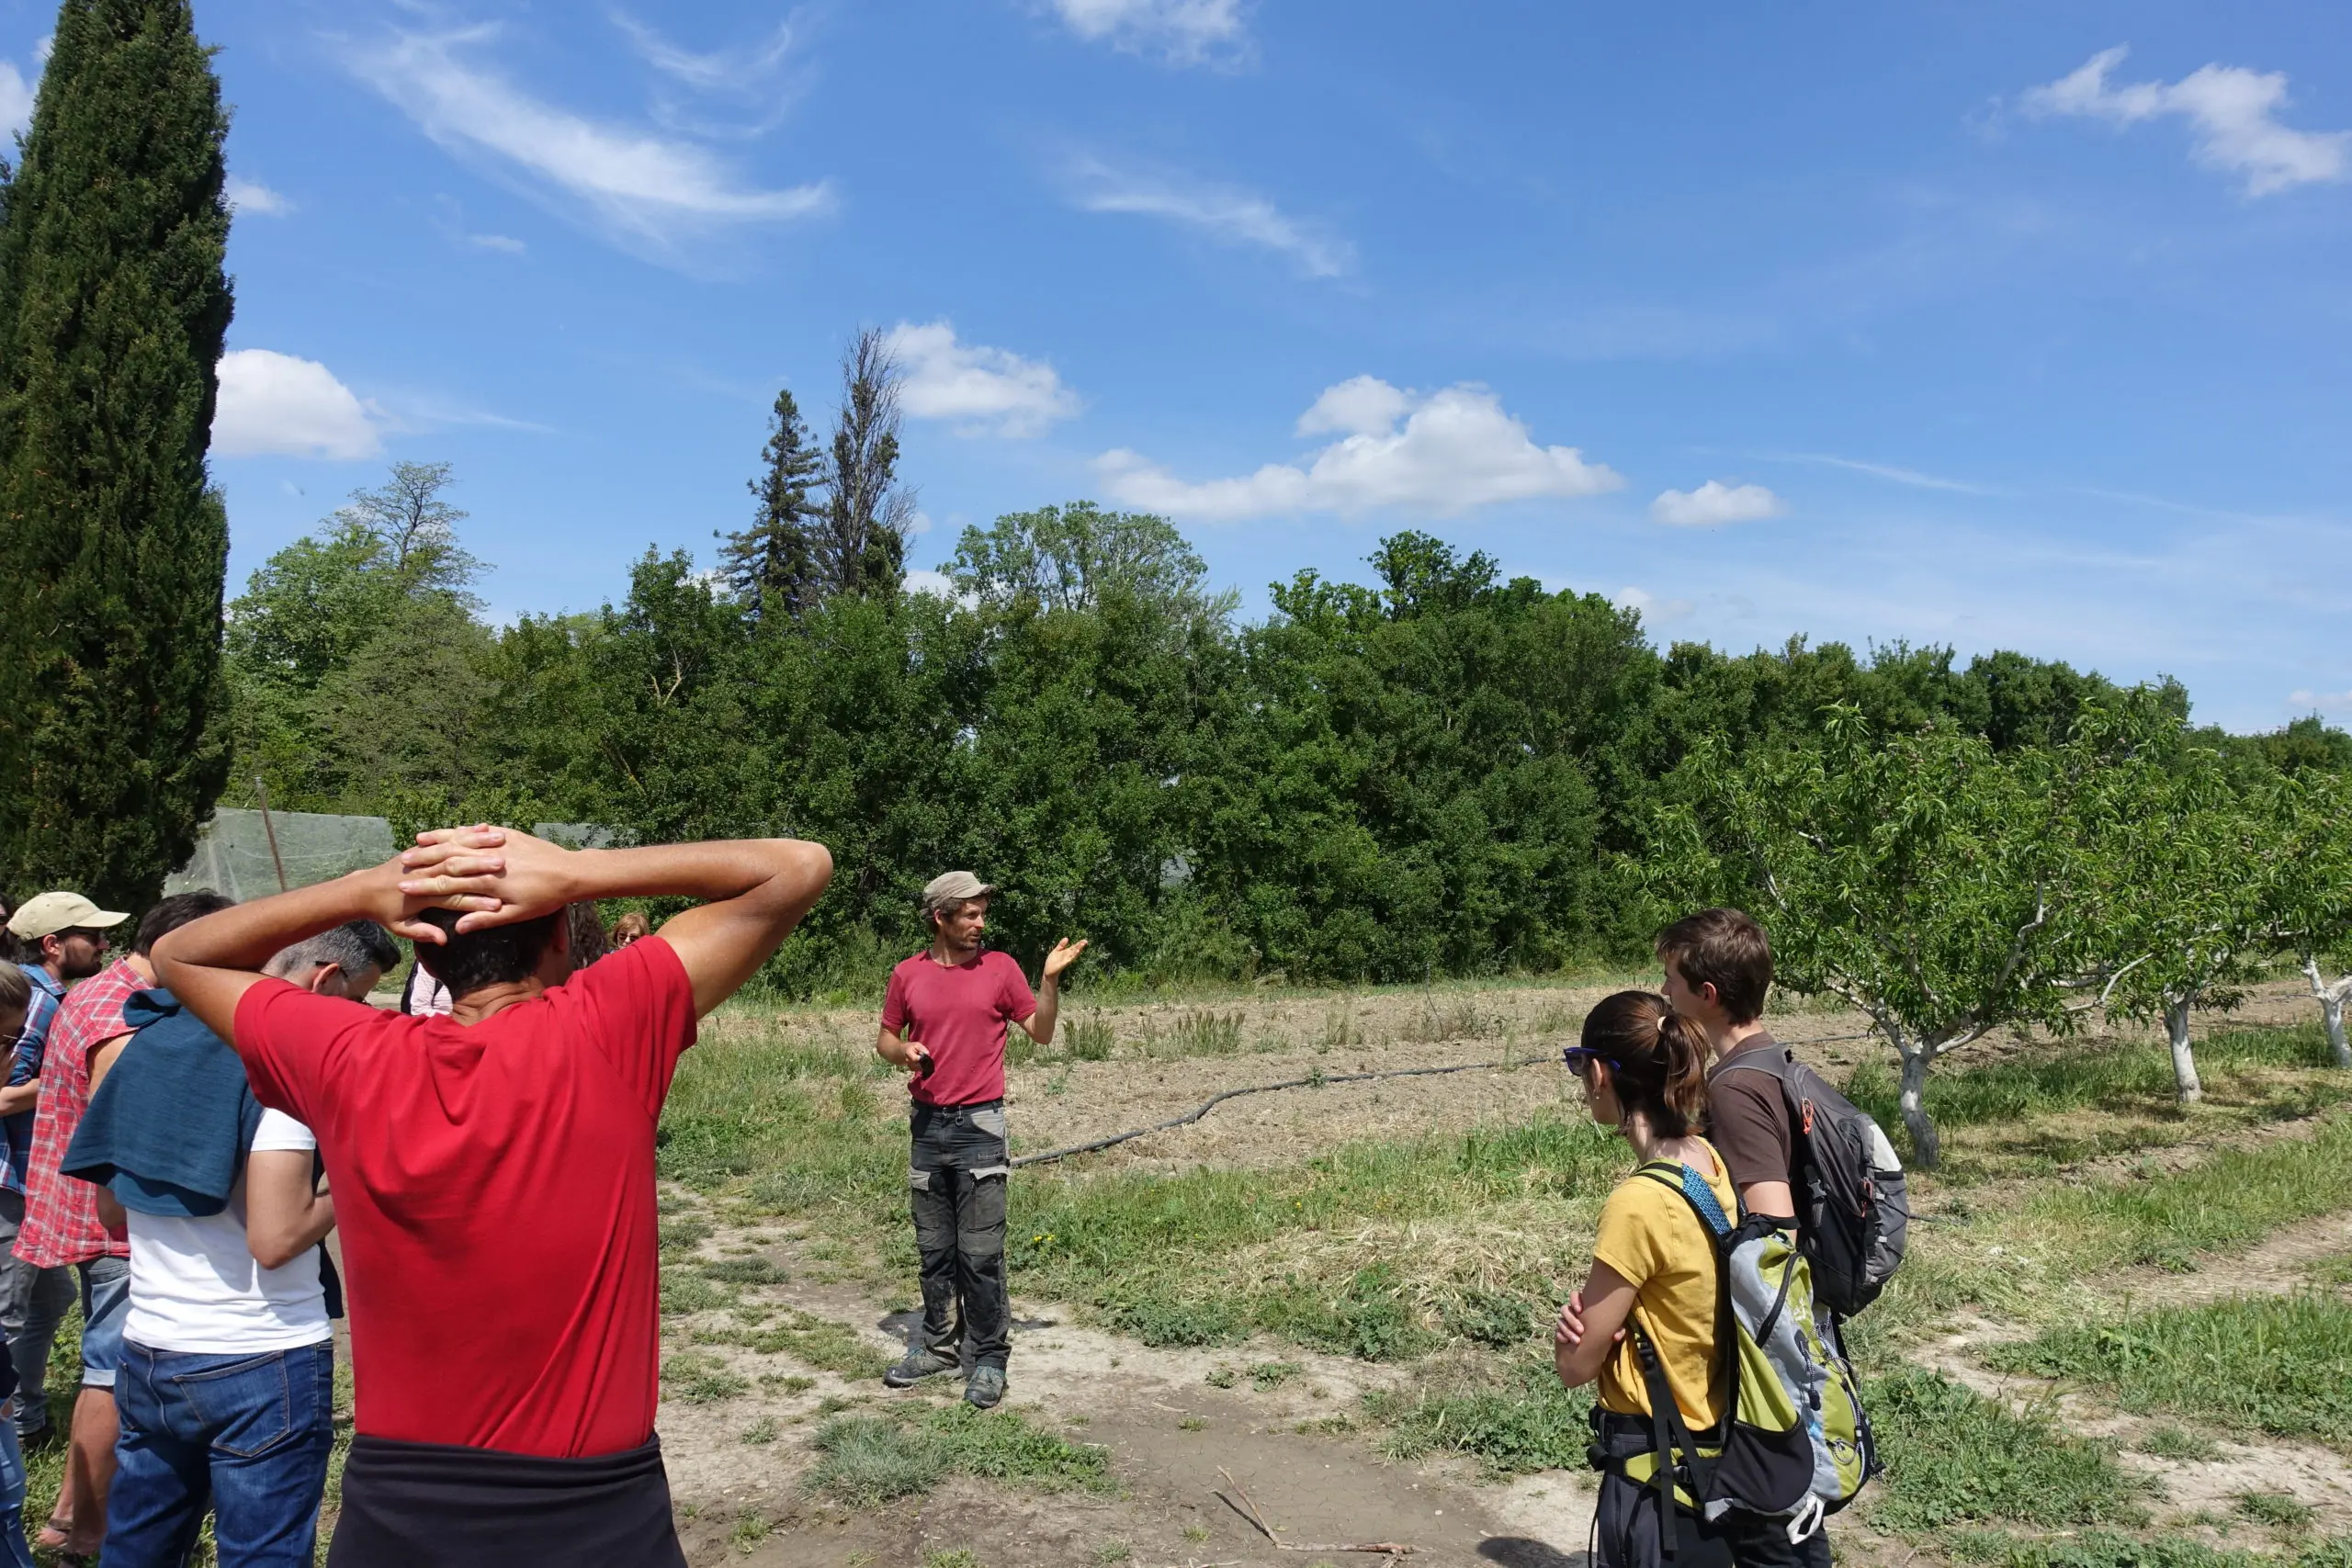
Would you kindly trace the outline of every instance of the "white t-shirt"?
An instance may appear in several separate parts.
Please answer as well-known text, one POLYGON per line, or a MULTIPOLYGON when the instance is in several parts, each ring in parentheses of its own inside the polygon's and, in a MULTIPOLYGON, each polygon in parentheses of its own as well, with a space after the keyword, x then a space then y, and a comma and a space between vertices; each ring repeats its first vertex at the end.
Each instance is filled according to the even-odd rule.
MULTIPOLYGON (((149 1349, 199 1354, 237 1354, 291 1349, 332 1337, 316 1248, 311 1248, 278 1269, 263 1269, 249 1251, 243 1177, 221 1213, 199 1219, 129 1212, 130 1301, 123 1329, 125 1338, 149 1349)), ((251 1151, 313 1150, 315 1137, 303 1122, 266 1108, 251 1151)))

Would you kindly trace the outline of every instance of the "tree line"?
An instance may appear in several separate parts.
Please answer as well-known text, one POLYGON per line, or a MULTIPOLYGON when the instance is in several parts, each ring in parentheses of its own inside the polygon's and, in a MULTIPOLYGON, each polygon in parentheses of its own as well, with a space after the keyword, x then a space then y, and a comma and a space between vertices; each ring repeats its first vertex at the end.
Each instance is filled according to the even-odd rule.
MULTIPOLYGON (((1929 815, 1955 846, 1951 876, 2030 888, 2030 859, 2071 832, 2110 883, 2164 884, 2180 897, 2083 904, 2029 945, 2046 990, 2096 974, 2094 926, 2151 921, 2258 851, 2157 827, 2328 788, 2352 773, 2352 738, 2310 719, 2254 738, 2189 728, 2177 683, 2132 688, 2014 651, 1958 661, 1949 649, 1806 643, 1733 656, 1693 642, 1657 648, 1629 607, 1503 576, 1490 558, 1409 530, 1380 541, 1364 584, 1302 573, 1272 588, 1272 614, 1245 625, 1182 535, 1163 519, 1073 502, 966 529, 946 569, 952 594, 906 592, 891 462, 867 465, 859 502, 841 502, 841 465, 889 444, 889 370, 857 344, 848 355, 835 438, 821 448, 781 397, 747 521, 705 573, 686 550, 648 550, 616 600, 594 612, 483 624, 446 467, 408 464, 257 570, 228 615, 239 800, 258 776, 279 807, 381 813, 406 827, 456 818, 594 822, 645 840, 786 833, 827 841, 841 865, 831 894, 768 977, 787 993, 861 992, 919 939, 913 895, 939 869, 968 865, 1000 885, 999 938, 1023 957, 1083 930, 1108 970, 1148 981, 1277 975, 1304 982, 1415 981, 1640 956, 1668 908, 1714 896, 1776 908, 1760 876, 1778 851, 1846 834, 1869 860, 1909 809, 1929 815), (2027 860, 1989 877, 1991 831, 1952 827, 1972 810, 1994 813, 2027 860), (2093 781, 2057 818, 2050 782, 2070 766, 2093 781), (865 402, 883 406, 882 440, 860 441, 865 402)), ((1915 887, 1871 918, 1905 933, 1955 921, 1950 942, 1999 947, 1996 914, 1940 886, 1915 887)), ((1983 1016, 2056 1023, 2064 1011, 1959 1007, 1903 1034, 1929 1062, 1983 1016)), ((1833 990, 1844 974, 1811 952, 1792 906, 1778 916, 1793 980, 1833 990)), ((2289 941, 2242 941, 2188 989, 2209 999, 2289 941)), ((2163 968, 2144 960, 2109 997, 2132 1006, 2163 968)), ((1826 866, 1826 886, 1848 889, 1852 867, 1826 866)), ((1917 1015, 1955 1008, 1948 985, 1917 1015)))

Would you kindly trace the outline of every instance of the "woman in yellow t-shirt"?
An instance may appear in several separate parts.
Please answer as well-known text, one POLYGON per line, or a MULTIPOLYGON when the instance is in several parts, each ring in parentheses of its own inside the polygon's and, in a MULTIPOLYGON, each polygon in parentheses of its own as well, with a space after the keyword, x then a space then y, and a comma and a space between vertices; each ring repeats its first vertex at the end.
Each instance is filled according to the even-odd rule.
MULTIPOLYGON (((1656 1179, 1636 1175, 1620 1183, 1603 1205, 1587 1282, 1561 1311, 1555 1333, 1555 1367, 1566 1387, 1599 1383, 1594 1423, 1600 1450, 1618 1461, 1652 1451, 1655 1434, 1648 1387, 1631 1326, 1637 1325, 1651 1345, 1683 1423, 1695 1434, 1720 1423, 1728 1392, 1716 1379, 1719 1289, 1714 1241, 1684 1196, 1656 1179)), ((1738 1201, 1723 1161, 1695 1129, 1705 1118, 1707 1043, 1699 1025, 1674 1013, 1664 996, 1628 990, 1608 997, 1587 1015, 1579 1044, 1563 1055, 1581 1078, 1594 1121, 1618 1129, 1644 1165, 1662 1161, 1697 1174, 1725 1216, 1736 1219, 1738 1201)), ((1826 1568, 1826 1551, 1817 1561, 1790 1543, 1772 1521, 1732 1517, 1713 1526, 1676 1507, 1675 1568, 1781 1568, 1798 1563, 1826 1568)), ((1605 1464, 1595 1523, 1594 1568, 1654 1568, 1662 1559, 1658 1499, 1619 1463, 1605 1464)))

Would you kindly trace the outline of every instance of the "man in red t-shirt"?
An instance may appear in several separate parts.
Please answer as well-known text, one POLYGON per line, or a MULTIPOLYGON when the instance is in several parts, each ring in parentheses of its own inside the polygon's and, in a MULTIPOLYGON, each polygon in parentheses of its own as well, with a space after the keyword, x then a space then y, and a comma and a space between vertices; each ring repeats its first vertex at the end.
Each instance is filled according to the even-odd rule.
POLYGON ((312 1129, 334 1190, 346 1269, 357 1413, 331 1562, 337 1568, 461 1568, 520 1561, 681 1566, 656 1435, 658 1344, 654 1129, 679 1056, 695 1040, 697 1019, 734 992, 768 958, 826 886, 831 861, 821 846, 781 840, 572 852, 514 831, 438 829, 385 866, 228 909, 170 933, 154 950, 161 982, 243 1057, 256 1098, 312 1129), (419 961, 453 992, 450 1016, 410 1016, 311 993, 259 973, 276 951, 355 918, 373 918, 416 942, 419 961), (573 975, 563 907, 574 902, 629 896, 707 899, 625 951, 573 975))
POLYGON ((1046 959, 1038 995, 1033 995, 1016 961, 981 947, 991 887, 966 870, 936 876, 925 888, 922 907, 933 939, 929 949, 895 965, 888 984, 876 1051, 883 1058, 911 1072, 910 1198, 920 1258, 923 1313, 920 1338, 884 1378, 894 1388, 959 1370, 959 1340, 973 1357, 965 1398, 979 1409, 992 1407, 1004 1396, 1011 1313, 1003 1258, 1009 1151, 1004 1109, 1004 1056, 1009 1023, 1018 1023, 1039 1045, 1049 1043, 1057 1017, 1059 978, 1088 944, 1061 940, 1046 959))

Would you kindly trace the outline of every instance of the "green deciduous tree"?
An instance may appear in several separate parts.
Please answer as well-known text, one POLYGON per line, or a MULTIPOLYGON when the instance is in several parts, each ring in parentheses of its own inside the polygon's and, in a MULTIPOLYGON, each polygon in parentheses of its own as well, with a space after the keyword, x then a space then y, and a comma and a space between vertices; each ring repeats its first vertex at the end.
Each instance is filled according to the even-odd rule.
POLYGON ((831 444, 827 469, 826 557, 823 561, 831 592, 888 601, 896 596, 904 570, 905 539, 914 519, 914 494, 898 479, 903 373, 883 332, 867 328, 857 334, 843 355, 842 399, 831 444))
POLYGON ((205 469, 219 360, 232 306, 223 259, 230 219, 222 198, 225 111, 187 0, 66 0, 0 233, 0 876, 18 886, 72 885, 106 902, 139 908, 187 854, 225 778, 228 757, 220 643, 226 519, 205 469))
POLYGON ((2109 771, 2094 852, 2096 866, 2110 883, 2098 939, 2114 970, 2100 986, 2111 1010, 2140 1020, 2161 1020, 2166 1029, 2179 1100, 2186 1104, 2202 1096, 2189 1034, 2191 1013, 2197 1007, 2234 1005, 2268 950, 2267 823, 2211 750, 2189 746, 2166 755, 2138 755, 2109 771))
POLYGON ((1652 886, 1683 908, 1724 901, 1750 908, 1769 929, 1781 981, 1798 991, 1832 993, 1864 1013, 1899 1057, 1901 1110, 1919 1164, 1932 1169, 1939 1157, 1938 1134, 1923 1098, 1935 1062, 2004 1025, 2072 1029, 2080 985, 2101 967, 2096 943, 2104 886, 2093 850, 2098 776, 2109 766, 2116 738, 2099 726, 2081 726, 2064 748, 1998 755, 1985 739, 1939 728, 1903 734, 1881 734, 1849 705, 1826 715, 1819 746, 1779 747, 1733 761, 1719 746, 1701 746, 1677 779, 1681 798, 1659 810, 1651 852, 1652 886))
POLYGON ((2344 1008, 2352 996, 2352 781, 2343 774, 2307 767, 2267 786, 2262 800, 2268 825, 2266 901, 2270 940, 2298 958, 2322 1017, 2336 1066, 2352 1068, 2352 1041, 2347 1039, 2344 1008))

